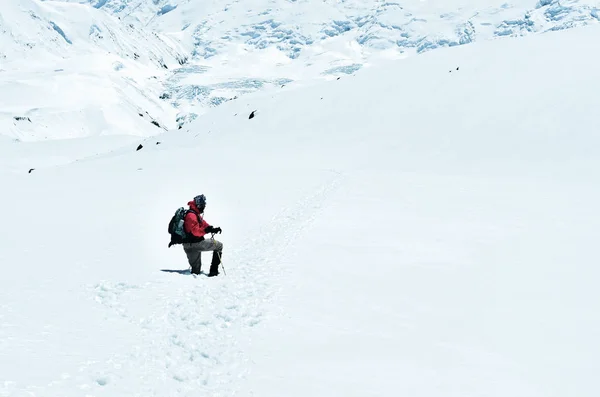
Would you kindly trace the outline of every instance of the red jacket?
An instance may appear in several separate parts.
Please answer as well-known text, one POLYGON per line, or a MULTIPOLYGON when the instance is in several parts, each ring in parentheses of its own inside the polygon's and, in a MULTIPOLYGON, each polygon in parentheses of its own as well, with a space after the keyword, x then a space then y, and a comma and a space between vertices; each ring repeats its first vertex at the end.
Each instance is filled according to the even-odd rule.
POLYGON ((195 237, 201 241, 206 233, 204 229, 210 225, 202 218, 199 210, 195 204, 193 200, 187 203, 192 211, 187 213, 184 220, 184 227, 185 231, 195 237))

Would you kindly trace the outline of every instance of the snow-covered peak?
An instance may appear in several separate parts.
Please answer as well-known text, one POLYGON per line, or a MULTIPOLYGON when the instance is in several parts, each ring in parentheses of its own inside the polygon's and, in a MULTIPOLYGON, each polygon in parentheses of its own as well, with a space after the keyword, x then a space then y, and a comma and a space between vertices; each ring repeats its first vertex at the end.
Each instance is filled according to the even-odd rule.
MULTIPOLYGON (((352 74, 383 59, 407 57, 439 48, 467 44, 475 41, 518 36, 576 27, 598 22, 599 0, 517 0, 509 4, 502 0, 452 0, 440 2, 410 0, 401 2, 373 0, 322 1, 252 0, 237 1, 147 0, 64 0, 60 1, 16 0, 5 5, 0 16, 0 69, 17 73, 0 77, 4 95, 0 96, 2 133, 23 139, 51 138, 116 133, 143 135, 159 132, 146 120, 141 120, 139 114, 151 114, 148 119, 168 128, 181 126, 211 108, 250 92, 352 74), (94 92, 92 112, 106 114, 107 103, 115 104, 119 118, 107 122, 107 128, 89 130, 88 116, 83 116, 75 126, 63 126, 62 122, 44 127, 18 124, 13 118, 27 116, 32 112, 55 113, 56 97, 89 97, 94 92), (49 83, 48 76, 37 74, 56 70, 65 75, 72 71, 78 74, 59 84, 61 93, 44 89, 49 83), (34 99, 16 108, 12 90, 22 90, 14 82, 25 78, 34 99), (31 78, 40 80, 40 87, 36 87, 31 78), (33 107, 42 97, 46 103, 33 107), (80 78, 83 73, 88 81, 80 78)), ((77 101, 59 107, 64 111, 80 113, 86 107, 77 101)))
POLYGON ((69 0, 88 4, 119 16, 123 21, 162 33, 178 41, 189 51, 191 61, 197 67, 186 67, 166 82, 165 90, 172 104, 184 112, 202 113, 205 108, 220 104, 234 97, 263 88, 277 86, 291 81, 300 82, 312 79, 325 79, 353 73, 384 58, 406 57, 439 48, 466 44, 476 41, 570 28, 598 22, 597 0, 517 0, 508 4, 505 0, 453 0, 437 2, 415 0, 401 1, 361 0, 334 1, 284 0, 205 1, 177 0, 69 0))
POLYGON ((227 48, 226 44, 232 42, 240 43, 251 49, 261 49, 274 46, 291 58, 297 58, 301 51, 314 44, 343 35, 346 41, 354 41, 369 49, 395 49, 401 52, 413 49, 420 52, 441 46, 449 46, 468 43, 476 39, 568 28, 598 21, 596 0, 517 0, 508 4, 505 0, 453 0, 441 2, 432 2, 416 0, 400 1, 365 0, 327 1, 248 0, 227 2, 217 1, 163 0, 69 0, 89 4, 119 16, 125 20, 136 21, 157 31, 174 33, 185 32, 179 36, 192 40, 195 56, 209 58, 227 48))
POLYGON ((186 59, 185 53, 176 42, 157 33, 144 30, 122 22, 116 17, 87 5, 58 2, 42 2, 35 0, 15 0, 4 5, 0 14, 0 123, 2 134, 24 140, 64 138, 104 134, 148 135, 157 130, 157 125, 173 127, 176 111, 171 105, 159 99, 161 91, 160 78, 172 68, 180 66, 186 59))
POLYGON ((4 5, 0 17, 0 37, 3 69, 10 69, 12 65, 23 67, 23 61, 34 61, 38 63, 66 59, 84 54, 109 53, 127 59, 131 59, 156 66, 174 65, 179 60, 183 60, 184 56, 174 42, 153 32, 140 29, 131 24, 122 23, 118 18, 86 5, 57 2, 42 2, 35 0, 15 0, 4 5))

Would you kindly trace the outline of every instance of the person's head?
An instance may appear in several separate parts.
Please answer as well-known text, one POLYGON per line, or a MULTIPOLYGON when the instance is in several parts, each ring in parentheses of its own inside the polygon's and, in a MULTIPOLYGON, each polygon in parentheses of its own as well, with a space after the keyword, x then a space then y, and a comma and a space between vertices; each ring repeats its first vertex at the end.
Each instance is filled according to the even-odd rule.
POLYGON ((200 212, 202 214, 206 206, 206 197, 202 194, 195 197, 194 198, 194 203, 200 212))

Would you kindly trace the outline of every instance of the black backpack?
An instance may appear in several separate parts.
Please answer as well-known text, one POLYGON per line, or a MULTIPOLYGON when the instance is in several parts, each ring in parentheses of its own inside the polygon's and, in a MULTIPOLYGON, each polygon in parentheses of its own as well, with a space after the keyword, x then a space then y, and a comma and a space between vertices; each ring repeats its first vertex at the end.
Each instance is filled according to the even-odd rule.
POLYGON ((172 245, 185 243, 188 239, 188 235, 184 229, 184 225, 185 217, 190 210, 185 210, 182 206, 176 210, 176 211, 169 223, 168 228, 168 232, 171 236, 171 240, 168 246, 169 247, 173 246, 172 245))

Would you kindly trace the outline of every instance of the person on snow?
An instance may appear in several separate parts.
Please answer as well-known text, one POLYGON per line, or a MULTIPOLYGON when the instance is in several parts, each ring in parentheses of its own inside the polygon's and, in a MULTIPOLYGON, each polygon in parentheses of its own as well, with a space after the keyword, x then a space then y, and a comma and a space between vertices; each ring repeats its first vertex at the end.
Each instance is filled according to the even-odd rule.
POLYGON ((218 269, 222 256, 223 244, 213 238, 205 240, 204 236, 209 233, 216 234, 222 232, 220 227, 214 227, 208 224, 202 217, 206 204, 206 197, 202 194, 195 197, 188 204, 190 210, 186 215, 184 219, 184 228, 186 233, 190 236, 187 242, 182 244, 192 270, 192 274, 200 274, 201 268, 201 253, 205 251, 211 251, 213 252, 210 270, 208 276, 213 277, 219 274, 218 269))

